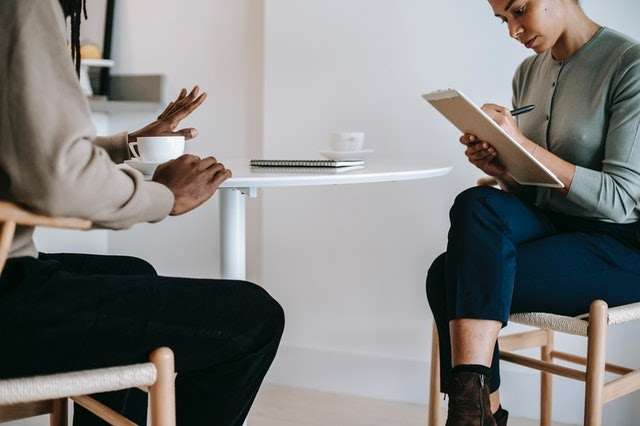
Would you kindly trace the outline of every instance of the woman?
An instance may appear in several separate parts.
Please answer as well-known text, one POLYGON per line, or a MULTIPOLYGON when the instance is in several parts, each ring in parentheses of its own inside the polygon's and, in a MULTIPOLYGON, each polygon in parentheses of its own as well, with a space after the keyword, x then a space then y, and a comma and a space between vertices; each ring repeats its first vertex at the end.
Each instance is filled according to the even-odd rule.
MULTIPOLYGON (((275 354, 284 328, 283 309, 265 290, 251 283, 221 280, 162 277, 146 261, 132 257, 38 253, 32 239, 33 227, 19 227, 11 247, 9 259, 0 278, 0 378, 31 376, 145 362, 151 350, 166 345, 174 350, 176 366, 176 416, 179 425, 242 425, 275 354)), ((159 166, 149 182, 137 170, 117 164, 128 158, 127 139, 178 132, 188 138, 195 136, 195 129, 176 130, 177 124, 206 99, 196 88, 189 94, 185 91, 151 124, 129 135, 125 132, 111 137, 97 137, 65 41, 65 17, 71 17, 73 51, 78 62, 80 19, 84 0, 5 0, 0 3, 0 134, 0 198, 54 216, 75 216, 91 220, 96 227, 123 229, 136 223, 160 221, 169 215, 182 215, 208 200, 231 173, 212 157, 183 156, 159 166)), ((147 395, 138 389, 96 395, 98 399, 138 424, 146 424, 147 395)), ((77 405, 74 414, 74 425, 101 425, 105 422, 77 405)))
POLYGON ((541 311, 573 316, 587 311, 593 299, 603 299, 613 306, 640 301, 640 251, 638 219, 640 215, 640 45, 626 36, 599 25, 586 16, 577 0, 488 0, 494 13, 508 27, 509 35, 537 54, 522 62, 513 79, 513 106, 536 105, 535 111, 512 118, 507 108, 491 104, 482 107, 498 124, 563 182, 564 189, 521 187, 505 171, 492 144, 465 133, 461 138, 468 160, 484 172, 496 178, 503 190, 481 187, 466 190, 457 197, 450 213, 451 223, 446 252, 432 263, 427 278, 427 295, 438 329, 441 348, 442 391, 449 394, 448 425, 505 425, 509 414, 500 407, 497 335, 512 312, 541 311))

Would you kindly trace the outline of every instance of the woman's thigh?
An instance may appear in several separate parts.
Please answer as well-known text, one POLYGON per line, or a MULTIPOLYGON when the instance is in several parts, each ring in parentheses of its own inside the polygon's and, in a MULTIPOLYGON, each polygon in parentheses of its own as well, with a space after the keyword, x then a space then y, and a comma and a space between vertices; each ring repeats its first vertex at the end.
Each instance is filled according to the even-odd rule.
POLYGON ((517 268, 512 300, 511 312, 534 312, 539 311, 567 315, 577 315, 587 312, 592 301, 598 299, 605 300, 611 307, 640 301, 640 251, 604 234, 575 232, 558 234, 519 245, 517 251, 517 268))
POLYGON ((0 376, 46 373, 125 364, 144 361, 151 350, 161 346, 168 346, 175 350, 177 371, 186 371, 203 369, 256 350, 272 340, 274 335, 282 332, 284 317, 280 305, 258 286, 247 282, 164 277, 148 275, 76 274, 48 265, 41 273, 34 275, 23 271, 23 281, 0 300, 0 337, 3 349, 0 353, 0 376))

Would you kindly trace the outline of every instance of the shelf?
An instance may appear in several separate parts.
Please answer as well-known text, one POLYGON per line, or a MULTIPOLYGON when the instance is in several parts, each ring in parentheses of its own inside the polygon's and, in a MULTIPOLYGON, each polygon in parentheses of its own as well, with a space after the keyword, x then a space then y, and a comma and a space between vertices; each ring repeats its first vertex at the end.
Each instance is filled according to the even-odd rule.
POLYGON ((90 108, 92 112, 97 113, 117 114, 122 113, 157 113, 162 107, 162 103, 152 102, 124 101, 117 101, 97 100, 89 99, 90 108))

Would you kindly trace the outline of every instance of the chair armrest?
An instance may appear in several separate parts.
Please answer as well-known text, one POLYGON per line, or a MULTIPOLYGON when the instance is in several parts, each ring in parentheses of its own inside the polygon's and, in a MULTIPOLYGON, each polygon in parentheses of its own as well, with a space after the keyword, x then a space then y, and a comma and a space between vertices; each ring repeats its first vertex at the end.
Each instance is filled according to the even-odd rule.
POLYGON ((90 229, 92 225, 91 221, 75 218, 63 218, 51 217, 32 213, 12 203, 4 201, 0 201, 0 222, 14 222, 18 225, 31 226, 38 226, 54 228, 74 229, 85 230, 90 229))

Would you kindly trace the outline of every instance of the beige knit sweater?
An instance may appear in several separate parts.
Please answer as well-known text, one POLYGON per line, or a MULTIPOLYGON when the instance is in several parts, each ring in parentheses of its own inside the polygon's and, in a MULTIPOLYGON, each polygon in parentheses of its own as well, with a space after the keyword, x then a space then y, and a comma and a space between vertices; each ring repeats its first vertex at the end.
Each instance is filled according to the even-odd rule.
MULTIPOLYGON (((167 187, 157 183, 145 181, 141 173, 125 165, 116 165, 128 157, 126 133, 105 138, 96 137, 87 101, 80 88, 65 40, 65 24, 58 0, 1 0, 0 5, 0 198, 20 204, 40 213, 60 217, 71 216, 91 220, 97 228, 124 229, 137 223, 160 221, 168 215, 174 203, 173 194, 167 187)), ((9 257, 38 256, 32 239, 33 227, 18 227, 9 257)))

